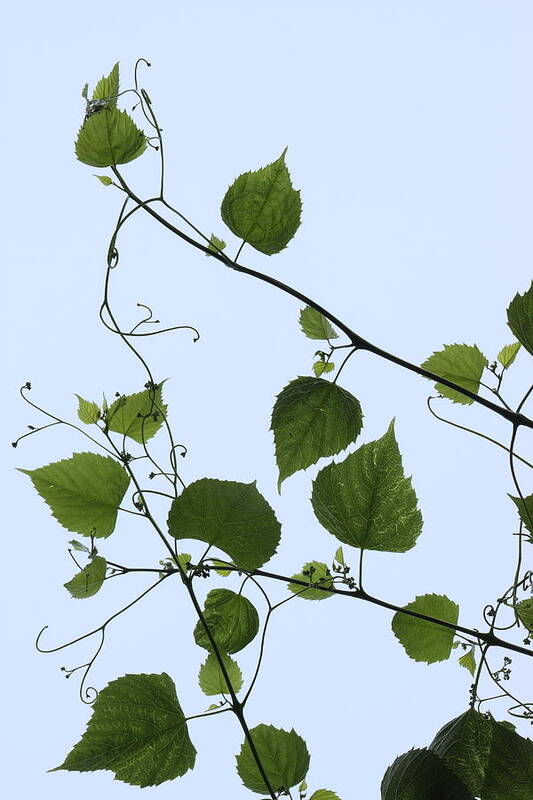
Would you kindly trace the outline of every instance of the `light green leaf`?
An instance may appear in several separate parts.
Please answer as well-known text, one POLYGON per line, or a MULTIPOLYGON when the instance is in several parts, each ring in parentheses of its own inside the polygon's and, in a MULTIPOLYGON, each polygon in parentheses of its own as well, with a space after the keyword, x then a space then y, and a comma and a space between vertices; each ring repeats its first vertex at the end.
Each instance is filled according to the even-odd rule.
POLYGON ((169 533, 177 539, 196 539, 217 547, 227 553, 235 564, 247 570, 257 569, 267 562, 274 554, 280 539, 281 528, 271 507, 257 489, 254 483, 249 484, 205 478, 189 484, 178 498, 173 501, 168 520, 169 533))
POLYGON ((136 125, 128 114, 111 105, 103 108, 99 111, 92 113, 84 122, 79 131, 75 146, 76 156, 82 162, 88 165, 102 168, 131 162, 142 154, 146 148, 147 144, 146 136, 136 125))
POLYGON ((377 440, 361 446, 341 463, 332 463, 321 470, 314 481, 311 501, 315 514, 322 525, 341 542, 364 549, 392 552, 405 552, 414 546, 422 528, 422 518, 417 506, 417 499, 409 478, 405 478, 401 457, 394 433, 393 421, 384 436, 377 440))
POLYGON ((481 714, 473 709, 469 710, 447 723, 439 730, 429 748, 433 752, 440 757, 448 768, 462 781, 472 794, 477 795, 481 792, 489 759, 492 738, 491 723, 481 714))
POLYGON ((508 725, 491 720, 492 745, 485 777, 485 781, 481 794, 482 800, 530 800, 533 796, 533 742, 529 739, 524 738, 511 729, 508 725))
POLYGON ((221 561, 216 559, 212 559, 211 564, 216 567, 218 564, 221 568, 216 569, 217 574, 223 577, 228 577, 233 571, 225 568, 227 562, 221 561))
MULTIPOLYGON (((226 653, 236 653, 248 645, 256 637, 259 627, 259 619, 256 609, 247 598, 228 589, 213 589, 207 595, 204 606, 204 618, 220 650, 226 653)), ((195 641, 199 646, 211 652, 212 647, 202 622, 198 620, 193 633, 195 641)))
POLYGON ((109 408, 105 418, 106 423, 109 430, 129 437, 141 444, 152 438, 162 426, 167 412, 167 406, 163 403, 162 394, 162 383, 160 383, 154 391, 146 390, 130 395, 122 395, 115 400, 109 408))
POLYGON ((100 410, 97 404, 93 402, 85 400, 81 396, 76 394, 79 402, 78 409, 78 418, 85 424, 94 424, 100 419, 100 410))
POLYGON ((338 564, 345 566, 345 562, 344 558, 343 549, 342 547, 338 547, 336 551, 334 557, 338 564))
MULTIPOLYGON (((326 564, 321 562, 313 561, 305 564, 302 569, 302 572, 292 576, 293 579, 309 582, 311 584, 329 588, 333 585, 332 576, 326 564)), ((289 583, 288 589, 303 599, 312 600, 322 600, 332 596, 329 592, 324 591, 319 588, 314 588, 304 589, 301 585, 289 583)))
MULTIPOLYGON (((251 730, 251 736, 268 779, 275 792, 279 792, 285 789, 289 789, 302 781, 307 773, 309 766, 310 757, 304 740, 293 730, 289 732, 269 725, 260 724, 251 730)), ((269 793, 259 771, 248 742, 245 740, 237 757, 237 771, 245 786, 252 791, 259 793, 269 793)))
POLYGON ((326 374, 333 371, 335 368, 335 364, 332 362, 327 362, 319 360, 319 361, 314 362, 313 366, 313 370, 316 376, 316 377, 320 377, 322 374, 326 374))
POLYGON ((498 354, 497 358, 501 365, 506 369, 511 366, 514 361, 521 346, 520 342, 516 342, 503 347, 498 354))
POLYGON ((100 538, 109 536, 115 528, 118 509, 128 487, 130 479, 123 467, 110 457, 87 452, 74 454, 70 459, 62 460, 34 470, 19 469, 29 476, 36 490, 50 507, 53 515, 64 528, 78 534, 100 538))
POLYGON ((107 563, 105 558, 98 556, 91 560, 83 570, 75 575, 70 581, 63 585, 70 593, 72 597, 80 599, 89 597, 97 593, 103 584, 106 573, 107 563))
POLYGON ((518 292, 511 302, 507 310, 508 325, 516 338, 524 347, 529 353, 533 355, 533 281, 529 289, 521 296, 518 292))
MULTIPOLYGON (((200 687, 204 693, 209 696, 220 694, 229 694, 229 689, 217 659, 214 653, 210 653, 200 669, 199 676, 199 681, 200 687)), ((224 664, 234 691, 237 694, 242 687, 243 681, 242 674, 237 662, 228 655, 223 653, 224 664)))
POLYGON ((97 83, 92 96, 92 100, 106 100, 109 106, 116 106, 117 98, 119 91, 119 63, 117 62, 108 76, 102 77, 97 83))
MULTIPOLYGON (((423 368, 436 374, 476 394, 478 393, 482 373, 488 362, 486 358, 476 345, 454 344, 445 346, 443 350, 434 353, 422 364, 423 368)), ((440 394, 456 403, 467 404, 472 404, 473 400, 457 391, 450 388, 438 382, 435 387, 440 394)))
POLYGON ((90 553, 90 549, 88 547, 74 539, 69 541, 69 543, 75 551, 79 551, 84 552, 88 554, 90 553))
POLYGON ((458 663, 469 671, 472 676, 474 676, 476 671, 476 660, 475 655, 473 649, 471 649, 463 655, 458 659, 458 663))
POLYGON ((337 794, 332 791, 324 789, 320 789, 315 791, 308 800, 340 800, 337 794))
POLYGON ((247 172, 238 177, 228 190, 222 202, 221 211, 222 219, 232 232, 260 252, 269 255, 277 253, 284 249, 295 234, 300 224, 301 207, 300 192, 293 189, 289 173, 285 163, 286 148, 280 157, 274 162, 254 172, 247 172))
POLYGON ((381 785, 381 800, 474 800, 472 795, 460 780, 449 770, 441 759, 431 751, 424 749, 412 749, 397 758, 385 773, 381 785))
POLYGON ((524 497, 524 499, 510 495, 509 494, 510 499, 514 502, 518 510, 519 516, 527 530, 533 535, 533 494, 524 497))
MULTIPOLYGON (((429 663, 445 660, 450 657, 455 630, 428 621, 397 612, 392 619, 392 630, 406 651, 407 655, 414 660, 429 663)), ((459 614, 459 606, 445 596, 434 594, 427 594, 416 597, 415 601, 403 607, 408 610, 428 615, 456 626, 459 614)))
POLYGON ((336 454, 355 441, 361 429, 363 416, 359 402, 353 395, 330 381, 309 377, 298 377, 287 385, 278 396, 272 412, 271 429, 274 433, 276 457, 279 470, 278 491, 283 480, 298 471, 303 470, 315 463, 322 457, 336 454))
MULTIPOLYGON (((212 232, 210 239, 209 246, 208 244, 208 249, 213 252, 218 252, 222 250, 226 247, 226 243, 224 240, 220 239, 212 232)), ((208 256, 211 254, 207 253, 204 255, 208 256)))
POLYGON ((113 181, 109 176, 103 175, 99 175, 95 174, 94 176, 105 186, 110 186, 113 182, 113 181))
POLYGON ((530 598, 517 603, 516 608, 517 613, 521 621, 528 631, 533 635, 533 598, 530 598))
POLYGON ((306 780, 303 780, 300 784, 298 788, 298 791, 301 793, 305 792, 307 790, 308 786, 306 780))
POLYGON ((338 334, 328 320, 322 314, 312 307, 306 306, 300 311, 299 321, 302 331, 308 338, 318 340, 328 340, 338 338, 338 334))
POLYGON ((194 767, 196 751, 190 740, 184 715, 176 695, 174 683, 166 673, 158 674, 130 674, 110 682, 98 695, 93 706, 93 714, 81 739, 67 756, 62 765, 50 771, 63 770, 84 772, 105 769, 115 773, 115 778, 129 784, 141 787, 154 786, 183 775, 194 767))

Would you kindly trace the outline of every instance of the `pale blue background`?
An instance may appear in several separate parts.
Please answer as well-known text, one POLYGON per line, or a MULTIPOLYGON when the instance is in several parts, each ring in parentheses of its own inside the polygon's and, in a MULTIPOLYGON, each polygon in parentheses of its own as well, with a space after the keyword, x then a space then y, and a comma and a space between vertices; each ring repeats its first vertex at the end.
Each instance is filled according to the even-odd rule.
MULTIPOLYGON (((511 338, 505 323, 505 306, 531 280, 533 196, 533 120, 531 101, 533 8, 530 2, 440 1, 204 3, 18 3, 5 12, 3 193, 9 302, 4 324, 11 343, 4 439, 9 441, 40 419, 20 403, 15 389, 31 378, 33 399, 63 415, 75 415, 74 391, 90 398, 137 390, 145 380, 136 364, 97 322, 106 245, 118 207, 117 193, 101 186, 73 156, 73 141, 84 110, 80 92, 120 60, 124 86, 139 55, 154 62, 145 82, 166 132, 169 197, 205 230, 227 238, 218 207, 226 188, 239 173, 271 162, 286 145, 294 185, 303 190, 303 225, 288 249, 272 259, 245 248, 243 262, 270 272, 315 297, 364 336, 416 362, 448 342, 476 342, 491 359, 511 338)), ((292 573, 308 558, 330 560, 337 542, 317 524, 307 499, 315 469, 289 479, 277 496, 269 417, 274 397, 291 378, 309 372, 315 346, 298 333, 298 303, 187 248, 141 215, 122 236, 120 269, 113 274, 115 306, 122 319, 136 321, 136 301, 148 302, 165 324, 194 323, 203 336, 195 346, 186 332, 147 340, 143 347, 158 377, 170 376, 166 391, 176 436, 191 448, 182 470, 186 481, 206 476, 257 482, 283 523, 284 539, 271 568, 292 573)), ((344 800, 376 797, 384 769, 402 751, 427 744, 441 724, 466 708, 470 676, 452 661, 430 667, 409 661, 389 630, 390 614, 334 598, 318 605, 296 601, 273 624, 263 673, 248 712, 249 721, 296 728, 311 749, 310 790, 329 786, 344 800)), ((86 604, 69 599, 62 585, 74 572, 64 546, 68 538, 14 466, 35 467, 86 448, 77 434, 51 429, 7 453, 4 507, 3 753, 6 757, 2 783, 9 796, 137 798, 140 790, 112 781, 111 773, 47 773, 77 741, 90 712, 78 702, 75 678, 66 683, 57 667, 85 662, 88 646, 46 657, 34 653, 33 636, 47 622, 50 646, 88 630, 139 592, 146 581, 131 575, 113 583, 86 604)), ((504 453, 434 421, 425 410, 428 382, 361 353, 345 369, 342 384, 360 398, 366 416, 362 442, 380 436, 394 415, 407 472, 412 473, 426 525, 418 547, 406 555, 368 554, 366 588, 401 604, 427 591, 447 593, 461 605, 461 622, 481 626, 480 609, 513 581, 515 516, 505 493, 512 490, 504 453)), ((208 705, 195 682, 203 653, 191 643, 192 613, 176 586, 169 582, 137 609, 116 622, 91 677, 98 687, 126 672, 170 672, 187 715, 208 705)), ((189 724, 198 752, 197 769, 176 782, 143 791, 143 797, 250 798, 234 772, 233 760, 243 736, 230 714, 189 724)), ((163 557, 157 543, 141 522, 125 519, 101 552, 134 565, 163 557)), ((449 415, 505 438, 510 427, 484 411, 442 404, 449 415)), ((157 159, 151 151, 126 172, 140 192, 150 193, 157 159)), ((531 380, 531 361, 520 355, 506 393, 514 404, 531 380)), ((532 681, 516 658, 516 689, 523 694, 532 681)), ((239 658, 249 676, 253 647, 239 658)), ((521 435, 520 449, 531 452, 531 434, 521 435)))

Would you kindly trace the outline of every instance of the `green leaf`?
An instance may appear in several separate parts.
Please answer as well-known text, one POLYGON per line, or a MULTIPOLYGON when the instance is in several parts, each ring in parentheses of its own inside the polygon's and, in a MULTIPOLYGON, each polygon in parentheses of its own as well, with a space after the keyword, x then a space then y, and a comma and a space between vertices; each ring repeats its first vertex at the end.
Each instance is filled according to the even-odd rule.
POLYGON ((81 543, 74 539, 69 541, 69 543, 75 551, 79 551, 84 552, 88 554, 90 553, 90 549, 85 545, 81 543))
POLYGON ((473 709, 469 710, 447 723, 439 730, 429 748, 442 759, 445 764, 465 785, 473 795, 477 795, 481 792, 489 759, 492 738, 491 723, 481 714, 473 709))
POLYGON ((516 604, 516 611, 521 621, 528 631, 533 634, 533 598, 529 598, 516 604))
POLYGON ((511 366, 514 361, 521 346, 520 342, 516 342, 503 347, 498 354, 497 358, 501 365, 506 369, 511 366))
MULTIPOLYGON (((204 617, 220 650, 226 653, 236 653, 248 645, 256 637, 259 627, 259 619, 257 611, 251 602, 243 596, 227 589, 213 589, 206 596, 204 607, 204 617)), ((198 620, 193 633, 196 644, 211 652, 212 647, 202 622, 198 620)))
POLYGON ((115 528, 118 509, 128 487, 130 479, 124 468, 110 457, 87 452, 74 454, 70 459, 62 460, 34 470, 19 469, 30 477, 35 488, 49 506, 53 515, 63 527, 70 531, 83 535, 101 538, 109 536, 115 528))
POLYGON ((476 660, 475 655, 473 649, 471 649, 463 655, 458 659, 458 663, 469 671, 472 676, 474 676, 476 671, 476 660))
MULTIPOLYGON (((218 252, 222 250, 226 247, 226 243, 224 240, 220 239, 212 232, 209 244, 207 249, 213 252, 218 252)), ((211 254, 207 253, 204 255, 208 256, 211 254)))
POLYGON ((359 401, 348 392, 330 381, 309 377, 298 377, 287 385, 278 396, 272 412, 271 428, 274 432, 276 459, 279 468, 278 491, 284 479, 300 470, 303 470, 315 463, 322 457, 336 454, 354 442, 361 430, 363 417, 359 401))
POLYGON ((320 789, 315 791, 308 800, 340 800, 337 794, 332 791, 324 789, 320 789))
POLYGON ((223 577, 228 577, 233 571, 225 568, 227 562, 221 561, 217 559, 211 559, 212 566, 218 566, 222 567, 216 569, 217 574, 223 577))
POLYGON ((533 535, 533 494, 524 497, 524 499, 510 495, 509 496, 516 506, 521 520, 528 531, 533 535))
POLYGON ((254 172, 247 172, 238 177, 228 190, 222 202, 221 211, 222 219, 232 232, 260 252, 269 255, 277 253, 284 249, 295 234, 300 224, 301 207, 300 192, 293 189, 289 173, 285 163, 286 148, 280 157, 274 162, 254 172))
POLYGON ((70 581, 63 585, 70 593, 72 597, 80 599, 92 596, 98 592, 103 584, 106 572, 107 563, 105 558, 98 556, 91 560, 83 570, 75 575, 70 581))
POLYGON ((414 546, 422 528, 422 518, 417 506, 417 499, 409 478, 404 475, 401 456, 395 437, 393 420, 384 436, 377 440, 361 446, 341 463, 332 463, 321 470, 314 481, 311 501, 315 514, 322 525, 341 542, 364 549, 392 552, 405 552, 414 546))
MULTIPOLYGON (((431 622, 397 612, 392 619, 392 630, 406 651, 407 655, 414 660, 429 663, 445 660, 450 657, 455 631, 431 622)), ((415 601, 403 607, 408 610, 428 615, 452 624, 456 626, 459 613, 459 606, 444 595, 428 594, 416 597, 415 601)))
POLYGON ((109 106, 116 106, 117 98, 119 91, 119 63, 117 62, 108 76, 102 77, 97 83, 92 96, 92 100, 107 100, 109 106))
POLYGON ((491 720, 492 745, 485 777, 485 781, 481 794, 482 800, 530 800, 533 796, 533 742, 529 739, 524 738, 502 723, 491 720))
POLYGON ((313 370, 316 376, 319 377, 323 374, 326 374, 333 371, 335 368, 335 364, 332 362, 326 362, 321 360, 314 362, 313 366, 313 370))
MULTIPOLYGON (((443 350, 434 353, 422 364, 423 368, 436 374, 476 394, 478 393, 482 373, 488 362, 486 358, 476 345, 454 344, 445 346, 443 350)), ((472 404, 474 400, 438 382, 435 387, 440 394, 456 403, 467 404, 472 404)))
POLYGON ((147 144, 146 136, 136 125, 128 114, 110 105, 90 115, 84 122, 79 131, 75 146, 76 157, 82 162, 93 167, 108 167, 131 162, 142 154, 146 148, 147 144))
POLYGON ((82 737, 67 756, 63 764, 54 769, 84 772, 104 769, 114 771, 116 779, 138 787, 154 786, 183 775, 194 767, 196 751, 190 740, 184 715, 176 695, 174 683, 166 673, 159 674, 129 674, 110 682, 98 695, 94 703, 92 716, 82 737))
MULTIPOLYGON (((289 789, 299 783, 304 779, 309 767, 310 757, 304 740, 293 730, 289 732, 269 725, 260 724, 251 730, 251 735, 260 760, 263 765, 267 777, 275 792, 279 792, 285 789, 289 789)), ((245 740, 237 757, 237 771, 245 786, 252 791, 259 793, 269 793, 261 776, 247 740, 245 740)))
POLYGON ((105 186, 110 186, 113 182, 113 181, 109 176, 103 175, 99 175, 95 174, 94 176, 105 186))
POLYGON ((345 562, 344 558, 343 549, 342 547, 338 547, 336 551, 334 557, 338 564, 345 566, 345 562))
POLYGON ((312 307, 306 306, 300 311, 299 321, 302 331, 308 338, 318 340, 328 340, 338 338, 338 334, 328 320, 322 314, 312 307))
POLYGON ((109 408, 105 418, 107 426, 110 431, 125 435, 141 444, 152 438, 162 426, 167 412, 167 406, 163 403, 162 394, 162 383, 160 383, 154 391, 146 390, 130 395, 122 395, 115 400, 109 408))
POLYGON ((381 800, 474 800, 472 795, 460 780, 450 771, 439 757, 429 750, 423 749, 413 749, 398 757, 386 771, 381 784, 381 800))
MULTIPOLYGON (((321 562, 313 561, 305 564, 302 569, 302 572, 291 576, 294 579, 329 588, 333 585, 332 576, 326 564, 321 562)), ((288 589, 303 599, 312 600, 323 600, 333 595, 318 588, 314 588, 304 589, 301 585, 289 583, 288 589)))
POLYGON ((81 396, 76 394, 79 402, 78 407, 78 418, 85 424, 94 424, 100 419, 100 410, 97 404, 93 402, 85 400, 81 396))
MULTIPOLYGON (((207 696, 229 693, 229 689, 217 659, 214 653, 210 653, 200 669, 199 676, 199 683, 202 690, 207 696)), ((223 653, 224 664, 234 691, 237 694, 242 687, 243 681, 242 674, 237 662, 228 655, 223 653)))
POLYGON ((172 504, 168 520, 169 533, 177 539, 196 539, 219 548, 229 555, 236 565, 247 570, 257 569, 267 562, 274 554, 280 539, 281 528, 271 507, 257 489, 255 483, 248 484, 205 478, 189 484, 172 504))
POLYGON ((511 302, 507 310, 508 325, 516 338, 524 347, 529 353, 533 355, 533 281, 529 289, 521 296, 518 292, 511 302))

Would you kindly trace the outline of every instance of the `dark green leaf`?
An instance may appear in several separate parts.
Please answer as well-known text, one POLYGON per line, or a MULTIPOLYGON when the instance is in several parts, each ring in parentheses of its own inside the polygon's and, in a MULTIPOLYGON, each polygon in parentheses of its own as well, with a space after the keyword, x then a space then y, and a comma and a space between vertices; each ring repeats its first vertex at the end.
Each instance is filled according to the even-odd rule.
MULTIPOLYGON (((251 730, 252 739, 270 783, 275 792, 279 792, 285 789, 289 789, 302 781, 308 771, 310 758, 305 742, 293 729, 289 732, 269 725, 260 724, 251 730)), ((260 774, 248 742, 245 740, 237 757, 237 771, 245 786, 252 791, 259 793, 268 793, 268 790, 260 774)))
POLYGON ((281 528, 272 509, 253 483, 249 484, 205 478, 190 484, 172 504, 168 520, 169 533, 177 539, 196 539, 222 549, 239 566, 248 570, 258 569, 273 556, 279 543, 281 528))
MULTIPOLYGON (((423 661, 429 664, 450 658, 455 630, 428 621, 397 612, 392 619, 392 630, 406 651, 409 657, 417 661, 423 661)), ((459 613, 459 606, 444 595, 428 594, 416 597, 415 601, 404 606, 405 609, 430 616, 456 625, 459 613)))
POLYGON ((162 383, 160 383, 154 391, 146 390, 130 395, 122 395, 115 400, 109 408, 105 418, 109 430, 129 437, 141 444, 154 436, 162 426, 167 412, 167 406, 163 403, 162 394, 162 383))
POLYGON ((316 463, 321 457, 333 455, 344 449, 357 438, 362 426, 362 411, 358 400, 348 392, 332 382, 312 377, 298 377, 287 385, 278 396, 272 414, 271 428, 274 433, 276 456, 279 471, 278 490, 285 478, 316 463))
MULTIPOLYGON (((214 653, 210 653, 200 669, 199 676, 199 683, 202 690, 207 696, 229 693, 229 689, 217 659, 214 653)), ((242 674, 237 662, 232 659, 229 655, 222 653, 224 664, 234 691, 237 694, 242 687, 243 681, 242 674)))
POLYGON ((515 337, 524 347, 529 353, 533 355, 533 281, 529 289, 522 295, 517 293, 508 308, 507 313, 508 324, 515 337))
POLYGON ((306 306, 301 310, 299 320, 302 331, 308 338, 318 340, 328 340, 338 338, 338 335, 329 321, 322 314, 312 307, 306 306))
POLYGON ((78 418, 85 424, 94 424, 100 419, 100 411, 98 405, 93 402, 85 400, 79 395, 75 394, 79 401, 78 408, 78 418))
POLYGON ((516 606, 516 610, 521 621, 530 633, 533 633, 533 598, 529 598, 520 602, 516 606))
POLYGON ((111 458, 87 452, 76 453, 69 459, 62 460, 34 470, 19 470, 30 477, 36 490, 50 507, 53 515, 64 528, 78 534, 100 538, 109 536, 115 528, 118 509, 128 487, 130 479, 123 467, 111 458))
POLYGON ((107 563, 105 558, 98 556, 91 560, 83 570, 75 575, 70 581, 63 585, 70 593, 72 597, 80 599, 89 597, 97 593, 100 589, 103 583, 106 573, 107 563))
MULTIPOLYGON (((209 246, 208 244, 208 249, 213 252, 218 252, 222 250, 226 247, 226 243, 224 240, 220 239, 212 232, 210 239, 209 246)), ((204 255, 209 256, 209 252, 204 255)))
POLYGON ((111 682, 99 694, 93 705, 93 714, 81 739, 70 752, 61 766, 54 768, 80 772, 104 769, 114 771, 116 779, 139 787, 154 786, 182 775, 194 767, 196 751, 189 738, 186 721, 176 695, 174 683, 166 673, 126 675, 111 682))
POLYGON ((472 676, 474 676, 476 671, 476 660, 474 651, 472 648, 458 659, 458 663, 469 671, 472 676))
POLYGON ((326 374, 333 371, 335 368, 335 364, 332 362, 327 362, 318 360, 313 365, 313 370, 316 376, 316 377, 320 377, 322 374, 326 374))
MULTIPOLYGON (((333 583, 331 574, 326 564, 321 562, 313 561, 305 564, 301 572, 292 576, 293 579, 308 582, 314 586, 331 587, 333 583)), ((300 585, 289 583, 288 589, 303 599, 312 600, 322 600, 332 596, 329 592, 324 591, 319 588, 312 588, 306 589, 300 585)))
POLYGON ((465 785, 475 795, 479 795, 483 784, 488 763, 492 740, 491 723, 478 712, 473 709, 469 710, 446 724, 439 730, 430 746, 431 750, 442 759, 445 764, 465 785))
POLYGON ((524 738, 502 723, 491 720, 492 745, 485 777, 485 781, 481 794, 482 800, 530 800, 533 796, 533 742, 529 739, 524 738))
POLYGON ((85 164, 96 167, 107 167, 128 163, 140 156, 146 148, 147 142, 145 135, 135 124, 128 114, 110 105, 90 115, 84 122, 79 131, 75 146, 77 158, 85 164))
POLYGON ((95 88, 92 96, 92 100, 106 100, 109 106, 116 106, 117 98, 119 91, 119 63, 117 62, 108 76, 102 77, 98 82, 95 88))
POLYGON ((459 779, 448 769, 440 758, 432 752, 425 749, 413 749, 398 757, 386 771, 381 786, 381 800, 474 800, 473 796, 459 779))
POLYGON ((506 346, 502 348, 498 354, 497 358, 500 363, 505 369, 512 365, 521 346, 520 342, 516 342, 506 346))
MULTIPOLYGON (((256 637, 259 627, 259 619, 256 609, 247 598, 228 589, 213 589, 207 595, 204 607, 204 618, 220 650, 226 653, 236 653, 248 645, 256 637)), ((194 630, 194 638, 197 644, 207 650, 212 652, 212 647, 202 622, 199 620, 194 630)))
POLYGON ((521 520, 529 532, 533 534, 533 494, 525 497, 524 499, 510 495, 509 496, 516 506, 521 520))
POLYGON ((278 160, 254 172, 247 172, 238 177, 226 193, 221 206, 222 219, 234 234, 261 252, 270 255, 280 252, 293 237, 300 224, 301 207, 300 192, 293 189, 288 170, 285 163, 286 148, 278 160))
MULTIPOLYGON (((476 394, 479 390, 479 385, 484 368, 488 365, 487 359, 475 345, 457 344, 445 345, 443 350, 434 353, 422 364, 423 368, 436 374, 476 394)), ((469 404, 473 403, 472 399, 438 382, 435 387, 440 394, 456 403, 469 404)))
POLYGON ((341 542, 363 549, 397 552, 405 552, 414 546, 422 528, 422 518, 417 506, 417 499, 409 478, 404 475, 401 457, 394 433, 394 422, 380 439, 361 446, 341 463, 333 463, 320 470, 313 484, 312 503, 314 511, 321 524, 341 542))

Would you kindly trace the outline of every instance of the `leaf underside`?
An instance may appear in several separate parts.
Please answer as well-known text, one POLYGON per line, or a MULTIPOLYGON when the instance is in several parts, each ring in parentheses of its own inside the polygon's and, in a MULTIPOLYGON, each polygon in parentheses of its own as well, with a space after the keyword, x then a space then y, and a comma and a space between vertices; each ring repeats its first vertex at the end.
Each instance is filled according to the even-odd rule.
MULTIPOLYGON (((289 789, 302 781, 307 773, 310 758, 304 741, 293 729, 289 732, 269 725, 260 724, 251 730, 252 739, 271 785, 276 792, 289 789)), ((248 742, 245 740, 237 757, 237 771, 245 786, 252 791, 263 794, 269 792, 259 772, 248 742)))

